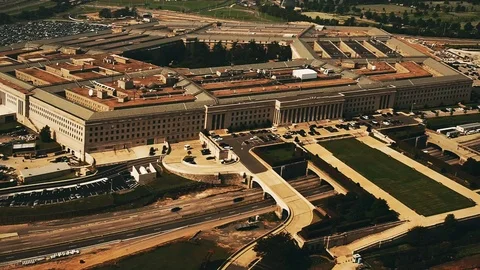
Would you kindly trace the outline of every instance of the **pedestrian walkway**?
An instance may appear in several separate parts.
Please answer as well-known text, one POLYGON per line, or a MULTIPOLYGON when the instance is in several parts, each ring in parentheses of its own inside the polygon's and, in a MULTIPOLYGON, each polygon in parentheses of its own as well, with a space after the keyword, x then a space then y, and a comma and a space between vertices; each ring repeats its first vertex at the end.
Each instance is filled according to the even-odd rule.
MULTIPOLYGON (((330 152, 319 144, 313 144, 311 145, 307 145, 305 148, 314 155, 317 154, 324 160, 330 164, 355 182, 360 184, 365 190, 375 196, 375 197, 384 199, 392 209, 398 213, 401 220, 412 220, 416 219, 420 217, 416 212, 412 210, 392 196, 371 182, 360 174, 338 159, 330 152)), ((362 137, 365 138, 370 138, 368 137, 362 137)))
POLYGON ((367 191, 375 196, 386 200, 389 206, 394 210, 399 213, 399 219, 408 221, 398 226, 357 240, 349 244, 343 246, 333 247, 329 251, 337 260, 337 266, 333 269, 352 269, 351 256, 355 252, 405 234, 411 229, 417 226, 427 227, 443 223, 448 214, 454 214, 456 219, 462 219, 478 215, 480 212, 480 195, 469 189, 460 185, 448 178, 413 160, 390 148, 384 143, 370 137, 362 137, 357 139, 372 147, 381 151, 395 159, 413 168, 436 181, 464 196, 473 200, 477 205, 473 207, 458 210, 427 217, 419 215, 415 212, 372 183, 367 179, 355 171, 338 159, 330 152, 318 144, 306 146, 307 150, 319 156, 355 182, 359 183, 367 191))

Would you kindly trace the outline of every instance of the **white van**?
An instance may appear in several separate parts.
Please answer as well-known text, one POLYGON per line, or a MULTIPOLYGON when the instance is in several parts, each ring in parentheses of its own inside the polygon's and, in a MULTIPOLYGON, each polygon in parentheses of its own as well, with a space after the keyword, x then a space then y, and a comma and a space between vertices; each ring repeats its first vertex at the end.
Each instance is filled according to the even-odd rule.
POLYGON ((186 144, 188 145, 184 145, 184 150, 188 151, 189 150, 191 149, 190 145, 186 144))

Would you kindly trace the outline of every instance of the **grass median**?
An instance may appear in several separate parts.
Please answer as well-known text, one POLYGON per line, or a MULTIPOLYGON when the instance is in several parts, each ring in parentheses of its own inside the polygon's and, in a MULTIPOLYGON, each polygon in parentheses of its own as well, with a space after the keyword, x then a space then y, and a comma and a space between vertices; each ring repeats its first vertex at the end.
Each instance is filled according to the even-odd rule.
POLYGON ((474 114, 459 115, 453 116, 438 117, 432 118, 428 118, 427 121, 427 127, 431 129, 436 129, 450 127, 456 127, 454 126, 470 123, 476 122, 480 122, 480 113, 476 113, 474 114))
POLYGON ((3 207, 0 212, 0 224, 11 224, 61 218, 69 218, 77 216, 88 215, 108 211, 116 211, 137 208, 147 205, 162 197, 174 197, 206 187, 205 184, 189 180, 164 170, 161 176, 147 184, 141 185, 130 191, 110 194, 106 194, 79 199, 66 202, 32 207, 3 207))
POLYGON ((373 183, 403 203, 408 207, 420 214, 425 216, 429 216, 446 212, 470 207, 476 205, 472 201, 406 165, 392 158, 387 155, 364 144, 355 139, 346 139, 342 140, 335 140, 319 143, 339 159, 373 183))
POLYGON ((129 269, 160 269, 164 270, 175 269, 217 269, 225 259, 229 256, 229 252, 225 249, 218 246, 212 241, 203 239, 196 242, 189 242, 185 241, 177 242, 165 245, 146 252, 137 254, 117 261, 113 264, 100 266, 95 268, 99 270, 120 269, 128 270, 129 269), (211 256, 207 259, 210 252, 211 256))

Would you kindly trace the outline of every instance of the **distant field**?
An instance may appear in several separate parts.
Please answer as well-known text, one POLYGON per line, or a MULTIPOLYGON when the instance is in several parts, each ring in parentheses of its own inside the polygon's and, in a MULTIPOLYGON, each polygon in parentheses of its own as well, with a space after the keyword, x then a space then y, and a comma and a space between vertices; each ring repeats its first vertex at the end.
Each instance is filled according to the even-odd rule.
POLYGON ((42 6, 46 8, 52 7, 56 5, 53 1, 49 0, 27 1, 20 0, 18 1, 13 1, 6 4, 6 6, 1 8, 0 12, 12 15, 20 13, 23 11, 32 11, 37 10, 42 6))
POLYGON ((398 161, 377 150, 371 148, 355 139, 344 139, 319 143, 324 147, 335 155, 339 159, 355 170, 376 185, 393 196, 408 207, 420 214, 425 216, 429 216, 446 212, 474 206, 474 203, 468 199, 398 161))
POLYGON ((98 267, 94 269, 100 270, 121 269, 125 270, 148 269, 174 270, 179 269, 217 269, 228 256, 227 250, 219 247, 214 242, 206 240, 200 240, 195 243, 186 241, 173 243, 159 247, 153 250, 131 256, 116 262, 115 264, 98 267), (213 252, 211 258, 204 268, 202 268, 202 264, 205 260, 205 258, 210 251, 213 252))
POLYGON ((369 5, 358 5, 357 7, 363 11, 365 11, 364 12, 369 10, 373 12, 381 13, 385 12, 388 13, 392 12, 396 13, 400 13, 399 12, 403 14, 404 11, 410 12, 411 10, 415 11, 413 8, 401 6, 398 6, 394 4, 373 4, 369 5))
POLYGON ((448 127, 452 127, 458 125, 470 123, 475 122, 480 122, 480 113, 476 113, 478 114, 459 115, 455 116, 438 117, 432 118, 428 118, 427 121, 427 127, 431 129, 436 129, 448 127))
POLYGON ((258 12, 258 11, 251 9, 235 5, 228 6, 200 11, 199 14, 203 15, 217 18, 238 20, 245 21, 258 21, 262 22, 278 21, 282 21, 282 19, 258 12))
POLYGON ((119 6, 139 6, 153 8, 160 8, 168 10, 189 12, 193 12, 199 10, 207 9, 211 9, 227 5, 234 3, 234 0, 193 0, 177 1, 155 0, 100 0, 96 1, 92 1, 90 4, 106 5, 119 6))

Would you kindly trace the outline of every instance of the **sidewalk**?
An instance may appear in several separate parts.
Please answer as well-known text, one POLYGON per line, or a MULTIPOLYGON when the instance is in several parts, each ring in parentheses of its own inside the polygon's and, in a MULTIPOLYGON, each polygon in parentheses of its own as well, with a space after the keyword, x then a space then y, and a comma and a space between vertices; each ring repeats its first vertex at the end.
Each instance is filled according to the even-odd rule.
POLYGON ((151 147, 159 149, 156 152, 157 155, 161 154, 162 149, 164 144, 163 143, 159 144, 145 145, 133 147, 129 149, 123 149, 91 153, 91 155, 95 160, 97 165, 121 162, 142 158, 150 156, 149 153, 151 147))

